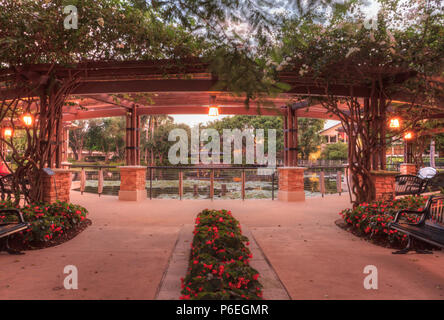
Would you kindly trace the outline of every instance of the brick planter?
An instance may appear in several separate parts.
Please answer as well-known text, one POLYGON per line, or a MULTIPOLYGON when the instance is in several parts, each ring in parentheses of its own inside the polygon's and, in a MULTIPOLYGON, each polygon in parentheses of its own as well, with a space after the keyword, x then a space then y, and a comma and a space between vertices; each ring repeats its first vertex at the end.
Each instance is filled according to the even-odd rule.
POLYGON ((304 170, 307 168, 297 167, 285 167, 281 168, 278 168, 279 178, 278 199, 282 201, 305 201, 304 182, 304 170))
POLYGON ((376 200, 381 200, 390 198, 395 196, 395 178, 400 172, 386 171, 372 171, 371 173, 372 179, 375 185, 376 196, 376 200))
POLYGON ((53 203, 57 200, 68 202, 70 202, 70 196, 71 182, 72 178, 71 171, 66 169, 52 169, 56 175, 50 176, 45 174, 43 177, 43 184, 44 188, 43 195, 43 202, 53 203))
POLYGON ((402 163, 400 166, 400 174, 404 174, 403 175, 407 174, 412 175, 417 175, 416 168, 415 164, 407 163, 402 163))
POLYGON ((143 200, 147 198, 146 183, 146 167, 138 166, 124 166, 120 167, 120 171, 121 181, 119 193, 119 200, 128 201, 138 201, 143 200))

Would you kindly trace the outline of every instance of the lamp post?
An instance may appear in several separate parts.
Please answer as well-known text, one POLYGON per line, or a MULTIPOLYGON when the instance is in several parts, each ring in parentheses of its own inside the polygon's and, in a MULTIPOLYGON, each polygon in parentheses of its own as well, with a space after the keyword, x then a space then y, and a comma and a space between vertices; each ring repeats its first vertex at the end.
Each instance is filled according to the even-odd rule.
POLYGON ((209 109, 208 115, 211 116, 215 117, 219 115, 219 110, 218 105, 217 107, 215 100, 216 102, 216 96, 211 96, 211 101, 209 109))
POLYGON ((413 150, 412 141, 414 137, 414 133, 411 131, 406 131, 404 135, 404 162, 407 163, 412 163, 413 159, 413 153, 412 148, 413 150))

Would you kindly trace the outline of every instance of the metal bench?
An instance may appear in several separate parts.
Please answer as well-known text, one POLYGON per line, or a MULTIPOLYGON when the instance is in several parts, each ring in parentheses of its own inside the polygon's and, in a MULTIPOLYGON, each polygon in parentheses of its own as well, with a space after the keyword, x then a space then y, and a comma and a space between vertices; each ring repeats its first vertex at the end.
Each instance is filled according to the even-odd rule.
POLYGON ((395 177, 395 196, 404 195, 418 195, 427 191, 427 187, 428 187, 431 180, 437 173, 436 169, 429 167, 424 168, 420 169, 417 176, 411 175, 399 175, 395 177))
POLYGON ((414 248, 414 240, 417 239, 439 247, 444 248, 444 195, 439 195, 437 196, 431 196, 423 209, 419 211, 404 209, 397 212, 394 221, 389 224, 389 227, 393 229, 408 235, 408 245, 403 249, 392 253, 395 254, 404 254, 412 250, 414 250, 419 253, 433 253, 425 250, 421 250, 414 248), (412 214, 422 216, 417 223, 405 222, 401 222, 401 218, 405 215, 402 214, 412 214))
POLYGON ((0 216, 8 216, 8 219, 6 221, 0 222, 0 251, 4 250, 11 254, 23 254, 19 251, 17 251, 9 247, 8 241, 10 236, 21 231, 25 230, 30 227, 30 224, 25 222, 22 213, 17 209, 11 208, 9 209, 0 209, 0 216), (10 215, 15 215, 15 219, 9 219, 10 215))

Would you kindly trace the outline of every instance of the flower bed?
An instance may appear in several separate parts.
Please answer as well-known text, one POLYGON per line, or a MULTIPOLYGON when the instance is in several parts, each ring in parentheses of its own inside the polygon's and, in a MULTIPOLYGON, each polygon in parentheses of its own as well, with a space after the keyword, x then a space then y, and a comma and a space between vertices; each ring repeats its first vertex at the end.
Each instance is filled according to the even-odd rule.
POLYGON ((238 221, 232 216, 230 211, 222 210, 212 210, 204 209, 197 217, 195 223, 194 236, 191 248, 189 267, 186 277, 181 279, 182 283, 181 299, 200 299, 235 300, 240 299, 253 300, 262 299, 262 285, 258 282, 259 273, 249 265, 249 260, 253 257, 247 246, 249 245, 248 238, 242 235, 241 229, 238 221))
MULTIPOLYGON (((352 209, 345 209, 340 214, 351 231, 358 235, 372 240, 380 244, 388 246, 397 247, 401 246, 407 237, 405 234, 389 228, 388 223, 392 222, 396 214, 399 210, 406 209, 417 210, 423 207, 428 197, 418 196, 408 196, 403 198, 397 199, 390 201, 377 201, 370 203, 363 203, 352 209)), ((404 214, 401 216, 411 222, 416 222, 420 220, 418 216, 404 214)))
MULTIPOLYGON (((88 213, 86 209, 78 205, 58 201, 51 204, 30 204, 20 208, 26 222, 31 224, 30 228, 14 235, 10 239, 10 246, 21 250, 37 247, 46 247, 60 243, 70 239, 86 227, 91 222, 86 218, 88 213)), ((4 201, 0 203, 0 209, 10 208, 14 206, 8 201, 4 201)), ((9 219, 15 219, 15 217, 10 215, 2 216, 0 212, 0 223, 9 219)))

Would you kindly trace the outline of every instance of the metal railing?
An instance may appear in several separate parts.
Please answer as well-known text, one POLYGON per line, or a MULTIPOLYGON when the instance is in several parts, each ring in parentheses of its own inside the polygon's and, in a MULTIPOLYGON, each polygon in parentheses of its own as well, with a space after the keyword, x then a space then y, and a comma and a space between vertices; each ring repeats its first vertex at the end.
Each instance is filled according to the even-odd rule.
MULTIPOLYGON (((275 169, 267 169, 266 167, 252 166, 229 167, 219 166, 147 166, 148 195, 150 199, 159 197, 159 189, 162 189, 162 182, 164 191, 170 195, 176 195, 178 199, 189 198, 206 198, 212 200, 216 198, 226 199, 239 198, 243 200, 253 197, 248 194, 252 192, 256 189, 262 198, 268 198, 267 194, 270 193, 271 199, 274 200, 277 189, 277 175, 275 169), (260 175, 257 170, 270 170, 270 174, 260 175), (164 183, 169 181, 172 183, 164 183)), ((165 196, 164 192, 160 197, 165 196)))
MULTIPOLYGON (((149 199, 163 198, 184 199, 269 199, 274 200, 278 192, 278 178, 277 169, 270 169, 266 167, 253 166, 147 166, 146 187, 149 199), (268 170, 261 174, 257 170, 268 170)), ((96 193, 100 196, 104 194, 117 195, 120 187, 120 171, 118 166, 98 165, 79 165, 73 164, 68 166, 73 170, 73 182, 77 184, 73 189, 81 192, 96 193)), ((339 166, 309 166, 304 173, 304 188, 308 196, 319 195, 323 197, 327 194, 340 193, 348 190, 347 178, 347 164, 339 166)))

